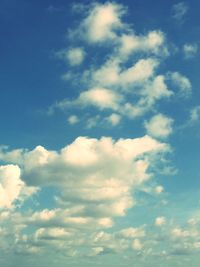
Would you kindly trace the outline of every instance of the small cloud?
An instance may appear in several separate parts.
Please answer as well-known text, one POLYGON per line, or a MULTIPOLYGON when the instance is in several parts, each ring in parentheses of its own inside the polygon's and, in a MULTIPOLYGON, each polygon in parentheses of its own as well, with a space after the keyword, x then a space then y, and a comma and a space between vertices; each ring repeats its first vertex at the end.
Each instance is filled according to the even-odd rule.
POLYGON ((192 58, 197 54, 198 50, 198 46, 195 42, 194 44, 185 44, 183 47, 183 52, 185 59, 189 59, 192 58))
POLYGON ((200 106, 195 106, 197 107, 193 107, 190 112, 190 123, 192 123, 192 124, 199 121, 200 119, 200 106))
POLYGON ((67 120, 69 124, 73 125, 79 122, 79 120, 77 116, 76 115, 73 115, 69 116, 68 120, 67 120))
POLYGON ((172 132, 172 127, 173 119, 170 118, 162 114, 158 114, 154 116, 147 122, 147 120, 144 125, 146 129, 148 134, 155 137, 160 138, 165 138, 169 136, 172 132))
POLYGON ((81 65, 83 63, 85 56, 86 53, 85 53, 84 49, 83 49, 79 47, 74 47, 76 48, 71 48, 67 50, 65 49, 57 52, 56 55, 59 58, 63 60, 68 62, 69 64, 70 65, 74 67, 75 66, 81 65))
POLYGON ((165 225, 166 223, 166 218, 164 217, 157 217, 155 220, 155 225, 159 227, 165 225))
POLYGON ((155 192, 156 194, 160 194, 164 192, 164 187, 162 186, 156 186, 155 188, 155 192))
POLYGON ((113 126, 115 126, 119 124, 121 119, 121 116, 115 113, 113 113, 108 117, 106 118, 107 122, 113 126))
POLYGON ((188 5, 184 2, 180 2, 178 3, 173 5, 172 8, 172 17, 176 20, 180 22, 182 22, 189 9, 188 5))
POLYGON ((132 244, 132 247, 133 249, 138 251, 142 249, 143 245, 141 243, 139 239, 135 239, 132 244))

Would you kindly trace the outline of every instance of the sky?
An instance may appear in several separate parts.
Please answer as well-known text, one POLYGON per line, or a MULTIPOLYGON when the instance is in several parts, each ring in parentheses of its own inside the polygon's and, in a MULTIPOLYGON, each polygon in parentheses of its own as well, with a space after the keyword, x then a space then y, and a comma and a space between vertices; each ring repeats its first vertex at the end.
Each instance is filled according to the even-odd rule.
POLYGON ((199 78, 200 35, 199 12, 200 4, 197 0, 183 1, 167 1, 129 0, 119 1, 13 0, 0 0, 0 32, 1 36, 0 49, 0 86, 1 90, 0 107, 1 130, 0 135, 0 265, 7 267, 26 266, 32 267, 63 266, 83 267, 88 266, 103 266, 107 267, 122 266, 149 267, 188 266, 197 267, 200 259, 200 173, 199 169, 200 147, 200 103, 199 78))

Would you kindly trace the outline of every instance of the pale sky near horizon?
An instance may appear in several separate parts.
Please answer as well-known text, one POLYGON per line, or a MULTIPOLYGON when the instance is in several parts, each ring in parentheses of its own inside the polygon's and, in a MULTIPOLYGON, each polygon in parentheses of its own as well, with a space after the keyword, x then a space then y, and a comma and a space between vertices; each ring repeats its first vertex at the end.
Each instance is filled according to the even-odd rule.
POLYGON ((197 0, 185 1, 167 1, 129 0, 119 1, 9 0, 2 0, 0 4, 0 31, 1 35, 0 50, 0 85, 1 89, 0 118, 1 123, 0 144, 0 263, 3 267, 82 266, 99 266, 112 267, 117 266, 154 267, 185 266, 197 267, 200 259, 200 175, 199 167, 200 147, 200 110, 199 69, 200 30, 199 11, 200 5, 197 0))

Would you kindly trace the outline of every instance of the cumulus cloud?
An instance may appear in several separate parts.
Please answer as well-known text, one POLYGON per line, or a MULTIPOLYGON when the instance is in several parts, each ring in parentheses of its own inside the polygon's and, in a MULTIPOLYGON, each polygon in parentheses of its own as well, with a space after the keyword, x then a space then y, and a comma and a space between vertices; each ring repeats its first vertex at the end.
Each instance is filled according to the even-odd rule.
POLYGON ((162 50, 165 39, 164 34, 160 31, 151 31, 145 36, 138 35, 132 34, 123 34, 121 38, 120 39, 120 44, 119 53, 123 56, 127 56, 133 53, 141 52, 145 52, 147 53, 152 52, 156 54, 159 53, 167 54, 167 50, 166 48, 162 50))
MULTIPOLYGON (((71 54, 87 54, 89 59, 94 58, 89 65, 85 66, 85 69, 80 72, 76 68, 68 71, 63 77, 66 81, 76 85, 78 89, 73 99, 69 97, 61 100, 54 104, 49 109, 50 113, 54 113, 56 109, 67 110, 68 113, 73 109, 84 109, 89 112, 95 108, 93 116, 85 116, 86 123, 85 124, 88 129, 98 126, 106 126, 109 121, 111 126, 118 125, 119 121, 114 114, 119 114, 121 122, 125 116, 132 120, 138 117, 142 117, 148 112, 155 111, 158 102, 163 99, 168 99, 174 95, 178 95, 187 96, 191 94, 192 88, 189 79, 178 72, 170 73, 161 73, 159 69, 162 62, 170 53, 167 42, 166 36, 160 29, 151 30, 145 34, 138 34, 131 24, 124 23, 124 16, 127 8, 114 2, 107 2, 102 4, 96 3, 85 5, 78 5, 78 10, 82 15, 78 25, 75 29, 70 29, 69 43, 73 43, 71 50, 64 49, 68 58, 71 54), (81 43, 83 53, 80 53, 80 47, 73 44, 75 43, 81 43), (108 42, 112 42, 112 49, 108 46, 108 42), (172 89, 167 87, 169 82, 172 89), (178 88, 178 92, 175 92, 174 88, 178 88)), ((182 5, 178 4, 175 8, 177 15, 178 10, 182 5)))
POLYGON ((24 184, 22 180, 20 178, 20 169, 18 166, 14 165, 6 165, 4 166, 0 166, 0 207, 5 207, 10 208, 12 204, 19 196, 23 186, 24 186, 24 184))
POLYGON ((161 138, 165 138, 169 136, 172 132, 172 127, 173 119, 170 118, 162 114, 158 114, 154 116, 147 122, 147 120, 144 125, 146 129, 148 134, 154 137, 161 138))
MULTIPOLYGON (((147 136, 141 138, 131 139, 120 139, 115 142, 112 138, 104 137, 99 140, 94 138, 79 137, 71 144, 58 151, 50 151, 41 146, 37 146, 34 150, 30 151, 25 150, 3 151, 0 156, 1 160, 8 162, 12 162, 19 165, 22 171, 22 176, 28 185, 41 187, 51 185, 60 188, 60 193, 57 197, 58 204, 63 205, 70 205, 71 208, 77 208, 77 213, 76 217, 97 217, 102 218, 101 224, 109 222, 103 219, 118 216, 125 216, 126 210, 134 205, 134 200, 131 193, 133 189, 138 187, 150 178, 147 169, 150 163, 145 156, 142 160, 142 156, 151 153, 164 152, 168 150, 168 146, 157 141, 147 136)), ((53 213, 46 213, 45 214, 50 215, 53 213)))
POLYGON ((103 41, 113 40, 116 36, 116 31, 122 28, 123 24, 121 20, 122 15, 126 12, 123 6, 114 2, 112 3, 106 2, 108 3, 103 4, 99 4, 97 3, 92 5, 86 17, 83 21, 79 29, 79 33, 83 33, 85 40, 92 43, 105 42, 103 41))

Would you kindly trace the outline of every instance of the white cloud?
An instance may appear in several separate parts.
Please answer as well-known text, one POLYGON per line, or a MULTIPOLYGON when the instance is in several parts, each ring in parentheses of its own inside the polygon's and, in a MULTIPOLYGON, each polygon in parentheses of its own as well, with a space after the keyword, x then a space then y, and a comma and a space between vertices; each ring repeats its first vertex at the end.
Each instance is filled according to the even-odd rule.
POLYGON ((94 43, 98 42, 102 42, 114 39, 116 35, 115 31, 122 28, 123 26, 122 22, 121 21, 121 17, 124 13, 125 11, 122 5, 120 5, 116 3, 108 3, 110 2, 103 4, 97 4, 92 5, 89 11, 88 15, 84 20, 81 25, 79 31, 83 31, 85 35, 85 39, 89 42, 94 43))
POLYGON ((132 247, 134 250, 138 250, 138 251, 142 249, 143 247, 143 246, 140 240, 139 239, 135 239, 132 243, 132 247))
POLYGON ((197 53, 198 51, 198 45, 196 43, 192 44, 186 43, 188 44, 184 44, 183 49, 184 57, 187 59, 193 58, 197 53))
POLYGON ((115 126, 119 124, 121 119, 121 116, 119 114, 113 113, 108 117, 106 118, 109 124, 112 124, 110 125, 115 126))
MULTIPOLYGON (((84 226, 89 222, 93 224, 97 223, 101 227, 107 227, 112 226, 112 217, 125 215, 127 210, 134 205, 134 200, 132 194, 134 189, 144 183, 150 177, 147 171, 148 166, 150 163, 147 158, 142 156, 152 153, 160 152, 168 150, 168 145, 160 143, 146 135, 145 137, 134 139, 120 139, 115 142, 112 138, 104 137, 99 140, 94 138, 79 137, 71 144, 58 151, 49 151, 41 146, 37 146, 33 151, 20 150, 8 152, 2 151, 0 155, 1 160, 8 162, 18 163, 23 173, 23 178, 27 184, 40 187, 53 185, 59 188, 60 194, 57 198, 57 202, 64 207, 67 205, 69 209, 68 212, 73 212, 73 216, 69 214, 69 217, 65 223, 69 223, 73 221, 70 217, 74 217, 73 223, 78 223, 80 219, 84 226)), ((38 218, 46 223, 53 218, 58 218, 59 211, 47 211, 40 213, 38 218)))
POLYGON ((129 85, 129 84, 142 82, 153 76, 155 68, 158 66, 158 61, 154 59, 150 58, 146 59, 143 59, 139 60, 136 64, 122 72, 120 75, 121 83, 124 85, 129 85))
POLYGON ((160 186, 156 186, 155 188, 155 192, 158 194, 160 194, 164 192, 164 187, 159 185, 160 186))
POLYGON ((155 225, 159 227, 165 225, 166 223, 166 218, 164 217, 157 217, 155 220, 155 225))
POLYGON ((71 66, 75 66, 79 65, 84 61, 85 53, 83 49, 81 48, 71 48, 71 49, 67 51, 67 58, 71 66))
POLYGON ((158 114, 154 116, 147 122, 147 120, 144 125, 146 129, 148 134, 154 137, 161 138, 165 138, 169 136, 172 132, 172 126, 173 120, 170 118, 162 114, 158 114))
POLYGON ((156 54, 160 52, 165 52, 160 50, 165 41, 164 34, 160 31, 150 31, 146 36, 142 36, 133 34, 123 34, 121 38, 119 40, 120 44, 119 53, 123 56, 127 56, 133 53, 142 52, 152 52, 156 54))
POLYGON ((17 200, 24 185, 23 181, 20 178, 20 169, 18 166, 14 165, 6 165, 4 166, 0 166, 0 205, 1 209, 3 207, 10 208, 12 204, 15 200, 17 200))
POLYGON ((114 110, 118 109, 118 106, 122 99, 122 96, 117 93, 107 89, 103 88, 93 88, 89 90, 82 92, 77 100, 79 104, 84 105, 82 106, 92 105, 96 106, 101 109, 110 108, 114 110))

